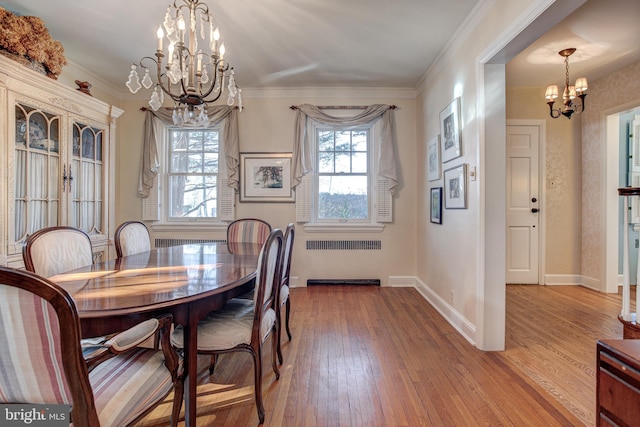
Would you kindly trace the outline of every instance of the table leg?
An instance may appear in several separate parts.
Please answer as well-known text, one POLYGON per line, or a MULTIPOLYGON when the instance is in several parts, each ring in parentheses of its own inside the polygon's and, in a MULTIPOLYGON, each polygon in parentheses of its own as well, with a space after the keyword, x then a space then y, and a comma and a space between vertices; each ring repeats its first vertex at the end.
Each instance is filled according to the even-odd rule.
POLYGON ((184 327, 184 352, 185 374, 185 383, 184 387, 185 399, 185 426, 196 426, 196 405, 197 383, 197 320, 189 319, 188 323, 184 327))

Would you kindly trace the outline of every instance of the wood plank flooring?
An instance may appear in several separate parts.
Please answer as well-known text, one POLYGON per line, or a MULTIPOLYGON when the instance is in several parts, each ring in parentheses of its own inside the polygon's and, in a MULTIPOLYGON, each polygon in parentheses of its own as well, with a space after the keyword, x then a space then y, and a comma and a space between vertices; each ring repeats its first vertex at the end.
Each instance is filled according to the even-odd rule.
MULTIPOLYGON (((469 345, 414 289, 365 286, 322 286, 292 289, 291 343, 283 337, 284 360, 280 380, 276 381, 270 366, 268 344, 263 357, 263 391, 266 413, 265 426, 412 426, 591 426, 595 424, 595 343, 598 338, 621 338, 623 329, 617 320, 621 296, 601 294, 581 287, 509 285, 507 289, 507 313, 506 352, 482 352, 469 345)), ((248 353, 221 354, 214 375, 210 377, 206 369, 207 358, 202 359, 198 391, 198 426, 258 426, 258 420, 253 395, 252 363, 248 353)), ((168 425, 172 402, 170 396, 163 404, 138 423, 136 427, 168 425)))

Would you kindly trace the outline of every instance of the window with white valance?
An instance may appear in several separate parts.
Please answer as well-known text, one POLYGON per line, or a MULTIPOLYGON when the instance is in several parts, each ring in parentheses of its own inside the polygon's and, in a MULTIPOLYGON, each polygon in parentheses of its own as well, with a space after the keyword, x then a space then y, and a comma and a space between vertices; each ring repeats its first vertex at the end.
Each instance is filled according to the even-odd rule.
POLYGON ((292 181, 296 191, 296 221, 306 223, 305 228, 310 230, 317 226, 322 229, 353 227, 367 227, 380 228, 382 223, 393 221, 392 201, 398 182, 397 146, 393 125, 393 113, 395 106, 377 104, 365 107, 321 107, 304 104, 293 108, 297 110, 294 131, 294 146, 292 160, 292 181), (342 110, 337 114, 328 115, 322 109, 342 110), (350 115, 344 110, 361 109, 356 115, 350 115))
POLYGON ((190 129, 174 127, 170 110, 161 109, 155 112, 146 111, 144 138, 138 189, 139 196, 143 198, 143 220, 156 221, 161 223, 202 222, 215 223, 234 219, 235 192, 238 186, 239 153, 237 111, 236 107, 220 106, 208 106, 209 126, 190 129), (177 188, 185 185, 189 186, 191 196, 177 188), (185 208, 183 213, 176 209, 176 198, 178 204, 182 203, 185 208), (187 206, 191 203, 199 209, 187 206))

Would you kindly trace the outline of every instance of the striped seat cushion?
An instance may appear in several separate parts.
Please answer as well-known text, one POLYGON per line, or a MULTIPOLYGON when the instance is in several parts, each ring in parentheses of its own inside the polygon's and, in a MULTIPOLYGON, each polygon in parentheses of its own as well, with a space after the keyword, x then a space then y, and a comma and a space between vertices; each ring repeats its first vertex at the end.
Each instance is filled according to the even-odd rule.
MULTIPOLYGON (((223 309, 211 312, 206 318, 198 323, 197 329, 198 351, 215 351, 233 348, 241 344, 250 344, 254 315, 254 301, 239 298, 230 300, 223 309)), ((264 314, 260 329, 261 339, 263 343, 274 324, 276 316, 275 311, 270 308, 264 314)), ((184 332, 179 324, 171 337, 172 344, 179 348, 183 348, 184 332)))
POLYGON ((102 426, 123 426, 127 425, 165 396, 174 388, 171 376, 164 364, 164 356, 162 352, 154 349, 141 348, 116 356, 96 366, 88 376, 93 389, 97 412, 102 426))
POLYGON ((0 301, 4 301, 0 314, 0 340, 0 403, 19 403, 26 402, 38 404, 71 404, 72 399, 63 368, 59 320, 53 307, 45 300, 27 291, 0 284, 0 301))

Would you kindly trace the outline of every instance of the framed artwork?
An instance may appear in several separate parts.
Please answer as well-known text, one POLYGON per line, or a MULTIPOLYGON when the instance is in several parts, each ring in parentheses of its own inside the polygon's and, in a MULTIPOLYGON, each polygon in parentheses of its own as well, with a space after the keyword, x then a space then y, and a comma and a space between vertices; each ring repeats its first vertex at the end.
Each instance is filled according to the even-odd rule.
POLYGON ((444 189, 445 209, 466 209, 466 191, 467 187, 466 185, 467 165, 463 164, 444 171, 444 189))
POLYGON ((240 202, 294 202, 294 197, 291 185, 291 173, 292 153, 241 153, 240 158, 241 180, 240 202))
POLYGON ((432 181, 440 179, 441 164, 440 159, 440 155, 439 136, 437 135, 430 139, 428 143, 427 150, 427 157, 428 181, 432 181))
POLYGON ((460 116, 460 98, 458 97, 451 102, 445 109, 441 111, 439 116, 440 120, 440 128, 442 144, 442 149, 441 154, 443 163, 462 156, 461 147, 460 116))
POLYGON ((430 222, 438 224, 442 224, 442 187, 437 187, 435 188, 431 188, 430 209, 430 222))

